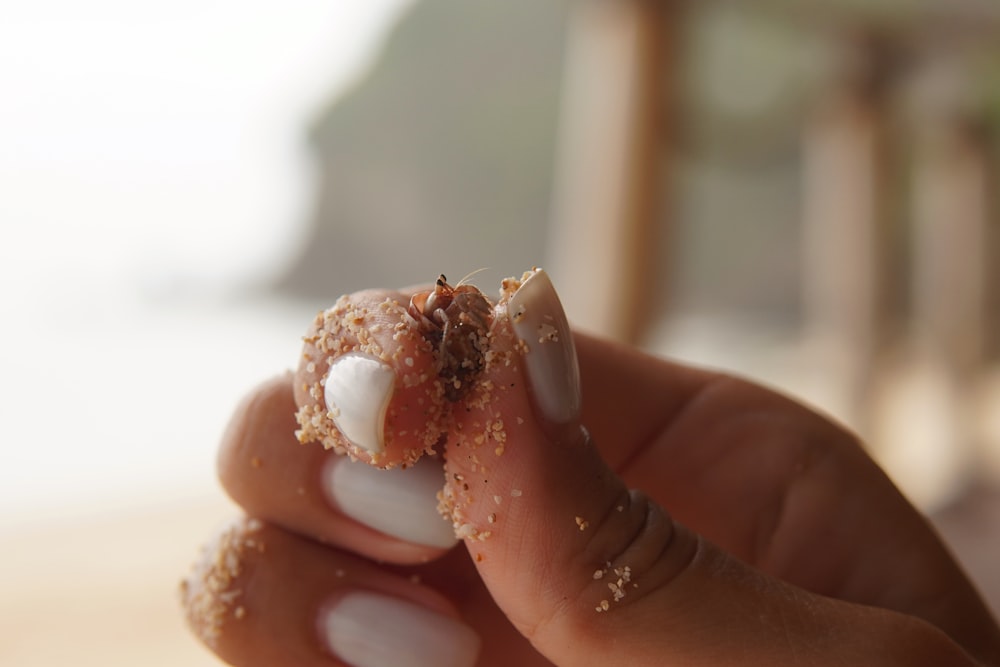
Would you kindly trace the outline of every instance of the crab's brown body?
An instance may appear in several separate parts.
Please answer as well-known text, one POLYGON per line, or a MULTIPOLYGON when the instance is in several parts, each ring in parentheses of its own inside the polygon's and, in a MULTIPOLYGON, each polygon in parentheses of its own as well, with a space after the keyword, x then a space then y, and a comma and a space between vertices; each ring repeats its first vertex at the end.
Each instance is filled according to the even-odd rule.
POLYGON ((480 290, 470 284, 449 285, 444 275, 439 275, 433 290, 416 293, 411 299, 408 311, 424 337, 436 347, 439 364, 439 375, 443 381, 445 397, 452 402, 460 400, 472 386, 472 382, 484 366, 489 332, 493 314, 492 304, 480 290))

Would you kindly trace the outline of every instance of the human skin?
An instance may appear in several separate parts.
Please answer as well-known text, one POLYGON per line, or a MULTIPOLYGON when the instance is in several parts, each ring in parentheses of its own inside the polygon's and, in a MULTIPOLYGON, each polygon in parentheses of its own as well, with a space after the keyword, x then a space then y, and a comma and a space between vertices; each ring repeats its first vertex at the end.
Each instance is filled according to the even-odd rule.
MULTIPOLYGON (((317 633, 317 616, 350 591, 363 589, 393 596, 470 627, 482 641, 477 665, 873 665, 1000 665, 1000 630, 971 583, 925 519, 902 496, 850 432, 795 401, 738 378, 668 362, 602 339, 574 334, 583 398, 577 419, 554 425, 541 416, 522 365, 491 370, 495 383, 511 386, 487 407, 512 425, 503 455, 489 460, 489 475, 477 474, 461 451, 446 448, 449 474, 462 473, 475 499, 466 509, 470 521, 486 526, 491 497, 504 497, 488 539, 471 537, 452 549, 402 540, 358 522, 331 504, 323 473, 331 465, 362 466, 316 445, 296 443, 294 377, 288 373, 258 386, 237 408, 219 450, 219 476, 230 497, 261 524, 252 538, 267 549, 244 551, 232 587, 240 596, 239 620, 227 619, 210 646, 223 660, 239 666, 339 664, 317 633), (600 568, 606 558, 631 565, 623 596, 598 612, 614 568, 600 568)), ((406 298, 409 293, 365 292, 365 299, 406 298)))

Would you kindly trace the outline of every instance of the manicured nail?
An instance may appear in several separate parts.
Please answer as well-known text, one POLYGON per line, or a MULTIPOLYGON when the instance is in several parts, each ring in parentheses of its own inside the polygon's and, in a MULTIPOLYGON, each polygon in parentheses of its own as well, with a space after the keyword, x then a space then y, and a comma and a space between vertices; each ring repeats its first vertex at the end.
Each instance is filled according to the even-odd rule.
POLYGON ((390 366, 372 357, 356 353, 349 353, 336 359, 329 369, 325 382, 325 401, 336 425, 343 435, 353 444, 374 454, 384 452, 384 427, 386 411, 395 386, 395 373, 390 366))
POLYGON ((359 522, 385 534, 415 543, 434 547, 449 548, 457 542, 452 525, 441 517, 437 509, 437 494, 444 482, 444 474, 440 462, 426 457, 410 468, 382 470, 363 463, 356 463, 340 457, 332 457, 323 469, 323 486, 328 497, 341 512, 359 522))
POLYGON ((324 613, 320 626, 329 650, 342 660, 355 667, 473 667, 479 653, 480 639, 472 629, 459 621, 437 613, 411 602, 385 595, 359 591, 347 594, 324 613))
POLYGON ((548 275, 542 269, 536 269, 512 296, 508 304, 508 311, 515 334, 527 348, 525 355, 525 367, 531 386, 535 403, 542 416, 553 424, 567 424, 579 418, 581 402, 579 370, 573 338, 561 303, 548 275))

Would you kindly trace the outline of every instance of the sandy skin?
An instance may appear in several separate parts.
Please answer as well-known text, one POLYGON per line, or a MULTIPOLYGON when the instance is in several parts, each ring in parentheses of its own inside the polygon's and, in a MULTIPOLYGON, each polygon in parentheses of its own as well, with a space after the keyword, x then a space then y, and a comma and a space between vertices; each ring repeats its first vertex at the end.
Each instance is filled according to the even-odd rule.
MULTIPOLYGON (((304 337, 304 347, 294 380, 299 442, 318 442, 340 454, 381 468, 410 467, 423 456, 441 456, 447 451, 445 483, 439 498, 441 513, 452 522, 458 538, 486 539, 499 519, 503 497, 518 493, 514 487, 503 489, 496 481, 487 497, 470 492, 470 476, 477 476, 475 488, 489 488, 492 463, 505 453, 511 431, 532 417, 532 407, 525 405, 512 423, 502 418, 498 406, 507 404, 505 395, 522 396, 525 377, 520 367, 523 355, 530 353, 530 345, 516 335, 512 320, 523 316, 509 310, 510 299, 533 272, 527 272, 519 279, 504 279, 495 304, 470 285, 453 288, 446 283, 448 312, 425 305, 441 294, 442 278, 434 289, 408 292, 368 291, 342 296, 332 307, 318 314, 304 337), (392 379, 384 406, 352 421, 344 414, 350 396, 340 405, 330 400, 331 368, 341 369, 349 365, 371 364, 372 371, 392 379), (353 436, 359 420, 374 437, 353 436), (468 511, 482 500, 479 512, 468 511)), ((362 385, 366 370, 350 371, 349 380, 362 385)), ((543 340, 546 345, 572 345, 572 341, 543 340)), ((357 394, 353 385, 342 391, 357 394)))

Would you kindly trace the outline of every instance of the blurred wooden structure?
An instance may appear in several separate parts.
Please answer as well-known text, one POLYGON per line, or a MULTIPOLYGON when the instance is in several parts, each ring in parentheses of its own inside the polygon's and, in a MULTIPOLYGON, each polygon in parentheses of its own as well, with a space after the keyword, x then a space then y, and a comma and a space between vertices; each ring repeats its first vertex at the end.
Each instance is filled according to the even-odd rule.
MULTIPOLYGON (((968 100, 965 56, 993 47, 989 38, 1000 35, 1000 4, 983 0, 907 3, 891 1, 830 3, 756 0, 748 5, 816 34, 817 40, 837 45, 840 59, 802 120, 802 261, 801 288, 804 335, 822 341, 852 424, 864 432, 869 428, 887 351, 903 348, 936 369, 954 399, 948 404, 961 411, 986 361, 987 343, 1000 337, 990 304, 996 304, 996 277, 989 268, 1000 262, 1000 245, 991 181, 996 160, 986 120, 968 100)), ((676 225, 669 194, 671 150, 681 123, 677 92, 684 62, 680 37, 689 14, 705 6, 679 0, 591 0, 579 3, 570 33, 550 263, 572 320, 581 327, 634 344, 646 343, 649 324, 648 293, 670 289, 654 275, 659 235, 671 235, 676 225)), ((953 440, 968 445, 976 435, 961 431, 953 440)), ((963 431, 967 415, 951 415, 956 430, 963 431)))
POLYGON ((676 18, 681 5, 674 1, 630 0, 623 2, 583 2, 570 25, 560 142, 561 152, 557 159, 557 196, 549 265, 562 277, 560 291, 579 326, 631 342, 640 339, 651 321, 644 296, 663 285, 653 285, 654 239, 663 231, 662 188, 668 163, 663 159, 667 136, 677 128, 675 90, 666 84, 677 75, 680 22, 676 18))

